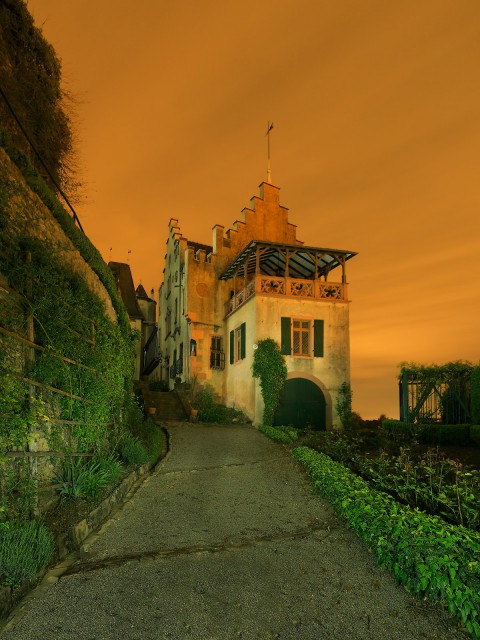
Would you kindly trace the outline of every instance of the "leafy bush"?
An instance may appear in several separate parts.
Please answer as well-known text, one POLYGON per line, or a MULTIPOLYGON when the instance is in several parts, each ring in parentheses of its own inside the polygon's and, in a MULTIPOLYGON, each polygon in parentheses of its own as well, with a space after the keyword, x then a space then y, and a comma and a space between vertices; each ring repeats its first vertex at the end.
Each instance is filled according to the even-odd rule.
POLYGON ((52 535, 39 521, 9 521, 0 524, 0 584, 7 586, 19 586, 23 580, 33 578, 52 559, 54 544, 52 535))
POLYGON ((212 393, 209 389, 203 389, 195 394, 194 407, 198 409, 198 418, 200 422, 229 424, 246 422, 247 418, 243 412, 234 408, 226 406, 216 402, 212 393))
POLYGON ((470 430, 470 439, 480 446, 480 425, 471 425, 470 430))
POLYGON ((296 441, 298 437, 298 434, 296 430, 290 427, 283 426, 275 427, 266 425, 264 426, 260 426, 259 430, 271 439, 277 442, 284 444, 290 444, 296 441))
POLYGON ((302 446, 292 452, 293 457, 307 468, 316 486, 329 500, 338 514, 345 519, 347 524, 364 540, 376 555, 380 564, 393 572, 397 580, 405 585, 410 592, 445 602, 451 613, 464 622, 469 633, 475 638, 480 638, 480 625, 477 618, 480 606, 480 535, 464 528, 446 524, 442 519, 399 504, 389 495, 373 489, 363 480, 327 456, 302 446))
POLYGON ((471 383, 471 422, 476 425, 480 424, 480 366, 475 366, 471 374, 470 385, 471 383))
POLYGON ((164 392, 169 391, 169 387, 167 382, 163 380, 157 380, 155 381, 151 381, 149 384, 149 390, 152 391, 159 391, 164 392))
POLYGON ((164 443, 164 435, 162 429, 150 419, 146 419, 135 431, 135 434, 140 440, 146 449, 148 454, 148 460, 151 464, 155 464, 158 460, 162 452, 164 443))
POLYGON ((401 448, 399 457, 389 456, 384 452, 377 458, 359 458, 356 462, 359 473, 377 489, 388 492, 410 506, 418 507, 432 514, 441 516, 454 524, 460 524, 476 530, 480 524, 480 472, 463 465, 457 461, 450 460, 437 451, 431 449, 415 460, 409 448, 401 448))
POLYGON ((62 468, 61 473, 54 478, 54 482, 61 485, 58 490, 61 495, 70 499, 83 498, 90 500, 94 500, 98 498, 102 489, 111 483, 111 478, 115 476, 113 461, 108 462, 97 459, 86 462, 79 457, 64 461, 62 468))
POLYGON ((468 445, 470 442, 470 426, 467 424, 453 424, 449 425, 445 424, 411 424, 396 420, 384 420, 382 424, 383 428, 393 439, 406 441, 413 436, 417 437, 420 442, 431 444, 443 444, 468 445))
POLYGON ((132 436, 126 436, 121 443, 120 448, 120 455, 122 459, 127 465, 136 464, 145 464, 148 460, 149 456, 143 444, 136 438, 132 436))
POLYGON ((328 455, 332 458, 344 464, 355 461, 359 453, 359 439, 355 437, 349 437, 342 432, 332 431, 317 433, 309 442, 308 438, 304 444, 309 446, 328 455))
POLYGON ((422 425, 422 428, 420 436, 420 441, 430 444, 449 444, 453 445, 466 446, 470 444, 470 425, 466 424, 454 424, 448 425, 422 425))

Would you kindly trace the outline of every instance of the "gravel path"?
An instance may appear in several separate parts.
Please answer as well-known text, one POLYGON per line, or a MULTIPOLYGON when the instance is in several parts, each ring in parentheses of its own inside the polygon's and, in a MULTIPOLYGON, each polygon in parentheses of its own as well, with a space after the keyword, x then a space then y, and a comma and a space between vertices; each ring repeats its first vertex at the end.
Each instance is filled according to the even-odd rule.
POLYGON ((251 427, 230 427, 181 424, 168 427, 171 437, 171 453, 119 513, 87 541, 80 558, 57 580, 54 571, 27 601, 1 635, 6 640, 31 640, 39 638, 105 640, 124 638, 134 640, 190 639, 201 640, 258 639, 359 640, 402 639, 454 640, 468 637, 447 620, 440 609, 413 598, 380 568, 364 544, 336 518, 329 504, 313 490, 308 478, 293 461, 285 449, 273 443, 251 427))

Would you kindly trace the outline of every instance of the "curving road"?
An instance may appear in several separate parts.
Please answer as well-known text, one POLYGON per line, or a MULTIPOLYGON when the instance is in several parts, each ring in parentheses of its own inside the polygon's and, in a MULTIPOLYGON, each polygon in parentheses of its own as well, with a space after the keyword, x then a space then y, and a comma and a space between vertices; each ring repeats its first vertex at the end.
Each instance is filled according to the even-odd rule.
POLYGON ((90 537, 75 564, 54 569, 15 615, 1 635, 3 640, 29 640, 51 638, 58 640, 161 640, 165 639, 226 640, 234 639, 329 640, 452 640, 468 637, 448 621, 440 609, 414 599, 378 566, 364 544, 336 518, 329 504, 313 490, 309 480, 281 446, 274 444, 252 427, 212 426, 180 424, 169 427, 171 452, 129 502, 95 535, 90 537))

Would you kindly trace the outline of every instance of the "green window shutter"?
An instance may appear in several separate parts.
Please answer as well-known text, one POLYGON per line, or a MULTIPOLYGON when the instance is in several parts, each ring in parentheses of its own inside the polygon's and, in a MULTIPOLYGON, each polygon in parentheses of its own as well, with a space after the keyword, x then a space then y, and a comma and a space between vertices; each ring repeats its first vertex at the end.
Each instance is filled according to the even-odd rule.
POLYGON ((291 317, 281 317, 281 353, 284 355, 291 355, 291 317))
POLYGON ((234 330, 230 331, 230 364, 233 364, 234 362, 234 330))
POLYGON ((240 326, 241 332, 241 351, 240 358, 243 359, 246 357, 246 323, 242 323, 241 328, 240 326))
POLYGON ((323 357, 324 353, 324 320, 314 320, 314 357, 323 357))

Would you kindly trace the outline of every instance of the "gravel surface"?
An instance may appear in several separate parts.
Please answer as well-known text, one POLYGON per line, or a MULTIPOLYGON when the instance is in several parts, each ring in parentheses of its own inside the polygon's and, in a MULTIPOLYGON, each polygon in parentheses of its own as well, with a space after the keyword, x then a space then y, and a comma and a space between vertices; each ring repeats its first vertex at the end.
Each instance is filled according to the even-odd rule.
POLYGON ((6 640, 61 639, 210 639, 344 639, 351 640, 410 639, 453 640, 468 637, 449 621, 441 609, 413 598, 379 567, 365 545, 337 519, 328 503, 313 490, 309 480, 284 449, 250 427, 187 425, 170 426, 171 452, 120 513, 87 541, 80 559, 57 581, 53 574, 31 595, 1 635, 6 640))

